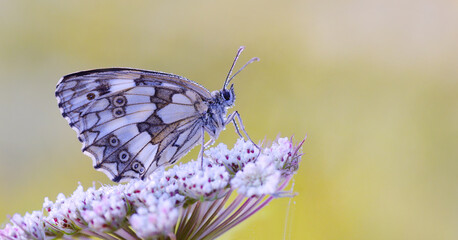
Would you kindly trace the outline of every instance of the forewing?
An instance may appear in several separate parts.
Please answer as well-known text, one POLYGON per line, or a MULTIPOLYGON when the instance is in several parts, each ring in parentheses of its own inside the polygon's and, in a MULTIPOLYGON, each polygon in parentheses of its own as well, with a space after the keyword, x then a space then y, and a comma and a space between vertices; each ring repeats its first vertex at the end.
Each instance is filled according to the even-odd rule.
POLYGON ((57 84, 56 95, 62 114, 77 133, 79 139, 83 144, 83 152, 91 157, 95 168, 104 172, 114 181, 120 181, 132 178, 143 178, 159 166, 174 162, 196 145, 201 136, 202 123, 199 118, 202 110, 202 103, 211 96, 206 89, 184 78, 170 74, 129 69, 103 69, 83 72, 67 75, 57 84))
POLYGON ((187 89, 196 95, 194 98, 208 99, 212 97, 207 89, 196 83, 180 76, 166 73, 135 69, 121 68, 109 68, 107 69, 99 69, 79 72, 67 75, 62 78, 57 85, 55 93, 62 116, 66 118, 72 128, 79 134, 80 125, 81 125, 79 116, 89 104, 96 101, 101 96, 110 94, 137 86, 158 86, 187 89))

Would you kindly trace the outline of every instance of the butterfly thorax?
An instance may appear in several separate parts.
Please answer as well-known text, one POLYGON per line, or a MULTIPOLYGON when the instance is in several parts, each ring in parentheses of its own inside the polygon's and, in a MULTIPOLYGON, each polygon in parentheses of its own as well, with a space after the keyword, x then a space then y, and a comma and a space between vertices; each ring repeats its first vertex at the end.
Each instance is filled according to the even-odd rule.
POLYGON ((234 91, 232 85, 229 90, 225 89, 219 91, 215 91, 211 93, 212 97, 208 103, 208 109, 202 117, 205 129, 209 134, 212 138, 217 138, 219 134, 224 128, 225 126, 227 110, 234 105, 235 97, 234 91))

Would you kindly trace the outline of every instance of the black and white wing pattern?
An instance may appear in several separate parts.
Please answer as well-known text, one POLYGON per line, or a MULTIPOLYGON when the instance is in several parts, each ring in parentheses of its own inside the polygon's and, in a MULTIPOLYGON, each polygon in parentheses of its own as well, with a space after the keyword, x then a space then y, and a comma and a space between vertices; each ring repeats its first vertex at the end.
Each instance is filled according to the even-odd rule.
POLYGON ((63 77, 57 85, 55 94, 63 117, 67 120, 70 126, 77 132, 78 138, 83 144, 82 151, 92 158, 94 168, 104 172, 115 182, 124 181, 134 178, 143 178, 148 175, 159 166, 173 163, 195 146, 202 137, 204 122, 201 117, 208 109, 208 102, 212 97, 209 91, 196 83, 177 75, 159 72, 122 68, 92 70, 74 73, 63 77))

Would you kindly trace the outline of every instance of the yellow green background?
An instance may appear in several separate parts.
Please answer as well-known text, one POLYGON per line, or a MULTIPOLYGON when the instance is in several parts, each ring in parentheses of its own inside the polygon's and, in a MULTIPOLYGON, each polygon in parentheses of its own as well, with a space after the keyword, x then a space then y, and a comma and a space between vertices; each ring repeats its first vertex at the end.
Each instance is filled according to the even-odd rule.
MULTIPOLYGON (((58 193, 70 194, 80 181, 86 188, 95 183, 111 183, 104 174, 94 170, 90 159, 82 154, 75 134, 60 115, 54 95, 55 85, 61 76, 75 71, 112 66, 140 68, 175 73, 201 83, 212 91, 220 88, 239 45, 247 46, 238 65, 255 56, 261 58, 260 62, 251 65, 234 80, 237 99, 235 108, 241 113, 246 128, 255 141, 293 135, 299 140, 307 135, 302 163, 294 182, 294 190, 299 193, 294 199, 276 199, 261 212, 226 234, 223 239, 458 239, 458 2, 450 0, 384 0, 234 1, 57 1, 0 1, 0 222, 7 223, 7 215, 40 209, 45 196, 54 200, 58 193)), ((218 140, 232 146, 237 136, 230 125, 218 140)), ((186 158, 195 158, 198 151, 192 151, 186 158)))

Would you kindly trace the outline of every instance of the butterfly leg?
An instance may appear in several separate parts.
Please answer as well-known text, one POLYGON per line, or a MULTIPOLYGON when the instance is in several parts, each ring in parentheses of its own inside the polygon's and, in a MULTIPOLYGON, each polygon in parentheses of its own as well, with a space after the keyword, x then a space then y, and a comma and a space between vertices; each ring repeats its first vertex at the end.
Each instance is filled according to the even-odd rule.
POLYGON ((243 136, 240 132, 238 125, 236 122, 234 117, 236 112, 235 112, 229 116, 225 124, 226 125, 230 123, 228 122, 232 122, 233 123, 237 133, 241 138, 245 138, 243 136))
POLYGON ((206 148, 212 145, 215 141, 216 140, 212 138, 206 143, 205 144, 204 148, 206 148))
POLYGON ((229 124, 231 122, 233 123, 236 130, 236 131, 241 138, 244 138, 240 132, 241 129, 250 142, 257 148, 260 149, 252 140, 246 131, 244 127, 243 122, 239 113, 237 112, 239 111, 236 111, 231 114, 230 114, 226 120, 225 125, 229 124), (236 117, 237 118, 240 124, 240 129, 239 129, 239 126, 236 121, 236 117))
POLYGON ((205 140, 205 130, 203 126, 201 129, 202 132, 201 137, 201 148, 199 154, 199 156, 198 156, 201 160, 201 169, 203 169, 203 158, 205 146, 206 145, 205 140))
POLYGON ((202 159, 201 160, 201 169, 203 166, 203 162, 204 150, 215 142, 215 139, 211 137, 211 139, 207 142, 205 144, 205 129, 206 128, 202 127, 202 134, 201 143, 201 147, 198 158, 202 159))

